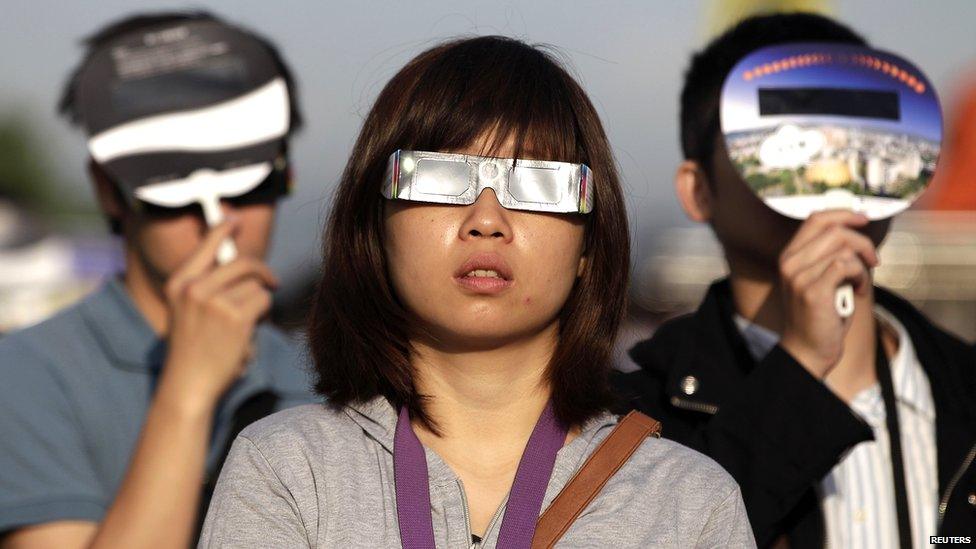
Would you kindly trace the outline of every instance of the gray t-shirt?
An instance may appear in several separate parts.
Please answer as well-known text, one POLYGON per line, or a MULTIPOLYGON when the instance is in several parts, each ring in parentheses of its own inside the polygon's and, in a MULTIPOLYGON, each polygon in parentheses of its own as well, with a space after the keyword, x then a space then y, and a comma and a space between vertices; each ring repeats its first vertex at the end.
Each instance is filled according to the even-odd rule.
MULTIPOLYGON (((302 406, 272 415, 249 426, 236 440, 220 476, 200 540, 200 547, 301 547, 388 548, 401 546, 396 513, 392 452, 397 413, 383 397, 336 411, 321 405, 302 406)), ((755 543, 737 484, 719 465, 703 455, 669 440, 648 438, 587 507, 556 546, 563 547, 625 548, 668 547, 754 547, 755 543)), ((504 509, 504 502, 492 520, 480 545, 473 544, 462 482, 436 453, 426 447, 434 535, 438 548, 495 547, 504 509)), ((559 450, 543 504, 543 511, 617 422, 617 416, 604 414, 584 424, 581 435, 559 450)))
MULTIPOLYGON (((145 418, 165 356, 165 346, 138 312, 121 283, 114 278, 82 301, 39 325, 0 337, 0 533, 22 526, 62 520, 100 521, 113 500, 126 471, 145 418)), ((244 376, 230 388, 217 408, 207 465, 209 474, 216 474, 215 468, 230 438, 236 414, 251 399, 273 395, 273 411, 321 400, 311 393, 302 349, 269 326, 260 326, 255 337, 256 355, 244 376)))

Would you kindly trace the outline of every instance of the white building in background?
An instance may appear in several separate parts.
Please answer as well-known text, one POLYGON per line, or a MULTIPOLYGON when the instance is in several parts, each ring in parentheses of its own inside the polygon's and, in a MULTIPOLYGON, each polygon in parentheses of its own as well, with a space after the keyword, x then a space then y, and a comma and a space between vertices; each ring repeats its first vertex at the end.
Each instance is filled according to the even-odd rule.
POLYGON ((861 156, 858 150, 849 150, 847 157, 847 167, 852 182, 861 184, 864 180, 861 170, 861 156))
POLYGON ((916 150, 911 150, 901 160, 891 166, 888 172, 888 183, 892 183, 900 178, 909 179, 915 179, 919 177, 922 171, 924 164, 920 153, 916 150))
POLYGON ((884 189, 886 182, 886 167, 884 159, 879 156, 870 156, 867 160, 865 170, 865 181, 869 190, 873 193, 878 193, 884 189))

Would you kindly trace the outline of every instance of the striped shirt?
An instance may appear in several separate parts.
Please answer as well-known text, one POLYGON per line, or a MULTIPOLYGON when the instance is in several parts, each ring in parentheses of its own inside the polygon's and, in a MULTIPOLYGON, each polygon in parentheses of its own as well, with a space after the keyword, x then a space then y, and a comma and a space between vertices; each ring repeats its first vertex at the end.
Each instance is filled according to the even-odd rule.
MULTIPOLYGON (((891 472, 891 461, 885 409, 879 383, 875 384, 854 396, 850 408, 872 428, 874 440, 862 442, 849 450, 817 486, 825 520, 827 547, 862 548, 884 548, 897 547, 899 538, 891 472)), ((895 317, 878 305, 874 307, 875 316, 898 334, 898 349, 890 364, 899 422, 914 548, 930 547, 928 537, 936 533, 938 498, 935 429, 935 409, 930 386, 907 331, 895 317)), ((737 315, 735 321, 745 339, 751 354, 758 360, 765 356, 778 341, 778 335, 737 315)))

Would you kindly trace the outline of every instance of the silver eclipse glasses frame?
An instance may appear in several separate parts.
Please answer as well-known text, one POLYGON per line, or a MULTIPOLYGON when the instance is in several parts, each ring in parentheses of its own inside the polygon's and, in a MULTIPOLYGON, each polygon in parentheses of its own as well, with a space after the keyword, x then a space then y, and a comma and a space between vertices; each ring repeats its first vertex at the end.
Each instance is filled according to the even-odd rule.
POLYGON ((585 164, 521 159, 509 159, 450 153, 398 150, 390 156, 381 192, 386 199, 457 205, 469 205, 474 203, 484 189, 491 188, 504 208, 538 212, 587 214, 593 209, 593 189, 592 172, 585 164))

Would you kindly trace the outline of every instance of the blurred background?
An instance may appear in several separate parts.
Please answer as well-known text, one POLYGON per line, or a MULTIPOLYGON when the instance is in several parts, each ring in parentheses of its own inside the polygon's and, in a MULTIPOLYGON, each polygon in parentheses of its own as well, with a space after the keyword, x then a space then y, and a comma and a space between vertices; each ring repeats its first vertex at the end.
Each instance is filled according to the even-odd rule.
POLYGON ((976 337, 976 114, 976 3, 960 0, 938 2, 782 1, 616 1, 612 2, 504 1, 325 2, 216 0, 193 2, 56 2, 52 0, 5 0, 0 46, 0 220, 0 333, 37 322, 85 293, 120 266, 121 252, 98 212, 85 168, 84 136, 55 115, 55 105, 69 71, 80 60, 80 39, 104 24, 135 12, 203 8, 261 33, 277 43, 297 77, 307 128, 293 141, 294 193, 281 204, 270 262, 283 281, 274 318, 287 327, 299 326, 319 258, 319 236, 337 179, 372 100, 391 75, 418 52, 446 38, 479 34, 501 34, 554 46, 591 96, 606 126, 623 178, 633 240, 631 305, 619 346, 621 351, 650 334, 660 320, 695 308, 709 282, 725 271, 719 248, 707 228, 686 221, 672 192, 672 176, 679 159, 677 111, 681 77, 691 53, 724 28, 754 11, 805 9, 832 15, 864 35, 874 47, 895 51, 921 67, 938 88, 947 122, 939 174, 919 206, 897 218, 884 249, 877 279, 922 307, 935 322, 971 341, 976 337))

